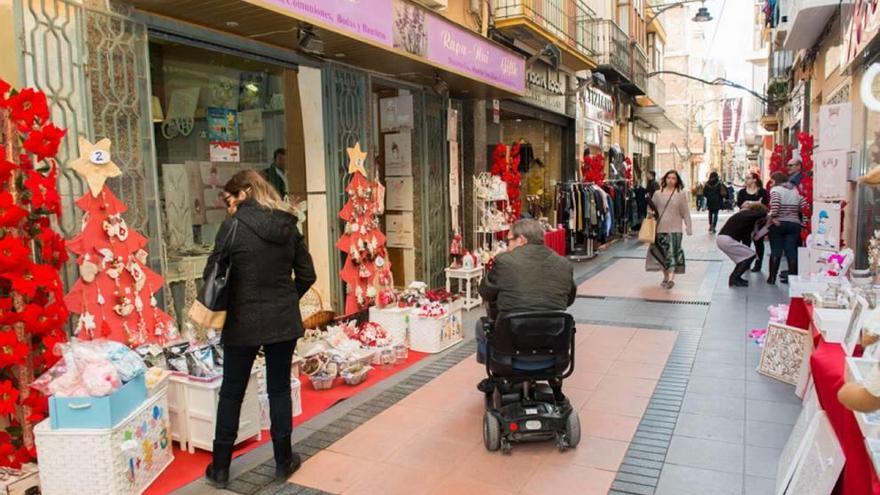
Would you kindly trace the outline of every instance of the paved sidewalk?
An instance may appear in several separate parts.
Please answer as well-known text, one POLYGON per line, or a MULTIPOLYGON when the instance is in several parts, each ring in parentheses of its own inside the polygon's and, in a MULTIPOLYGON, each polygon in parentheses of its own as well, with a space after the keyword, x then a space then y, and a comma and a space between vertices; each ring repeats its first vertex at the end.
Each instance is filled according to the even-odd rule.
MULTIPOLYGON (((401 493, 497 494, 590 493, 683 495, 687 494, 773 494, 776 462, 801 407, 791 388, 754 372, 761 350, 745 338, 751 328, 766 326, 769 305, 787 301, 786 286, 769 287, 758 274, 749 274, 753 288, 729 289, 726 283, 732 264, 716 251, 703 215, 696 220, 697 235, 684 240, 690 271, 671 292, 659 288, 660 275, 640 271, 645 249, 631 241, 617 244, 594 261, 579 264, 576 270, 581 296, 571 310, 579 324, 577 372, 564 386, 579 408, 585 437, 578 450, 561 454, 551 445, 515 445, 511 456, 484 451, 481 438, 482 399, 473 387, 483 370, 473 362, 473 341, 424 362, 335 407, 297 429, 296 449, 309 459, 288 484, 268 483, 272 468, 271 451, 264 449, 235 462, 235 474, 245 471, 230 488, 236 493, 285 494, 344 493, 348 494, 401 493)), ((180 493, 213 493, 199 482, 180 493)))

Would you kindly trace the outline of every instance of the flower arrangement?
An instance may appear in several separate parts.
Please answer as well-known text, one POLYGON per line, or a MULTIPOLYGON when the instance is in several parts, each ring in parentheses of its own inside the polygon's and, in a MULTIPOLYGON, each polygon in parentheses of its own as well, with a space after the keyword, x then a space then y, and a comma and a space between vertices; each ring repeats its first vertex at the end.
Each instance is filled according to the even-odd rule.
POLYGON ((383 347, 391 344, 391 339, 389 334, 386 329, 379 324, 374 322, 366 322, 359 326, 351 325, 344 326, 344 330, 347 337, 358 342, 363 346, 368 347, 383 347))
POLYGON ((35 458, 32 427, 48 415, 48 402, 44 395, 31 388, 33 377, 51 368, 60 358, 52 352, 57 344, 66 341, 65 325, 69 313, 63 301, 63 288, 58 272, 68 258, 63 238, 51 228, 61 211, 61 199, 56 187, 58 168, 55 158, 66 132, 51 123, 49 104, 43 93, 33 89, 14 90, 7 82, 0 80, 0 163, 0 412, 2 428, 0 432, 0 467, 17 468, 35 458))
POLYGON ((419 317, 428 318, 437 318, 445 316, 447 313, 447 309, 442 303, 431 301, 420 305, 416 311, 416 313, 419 317))

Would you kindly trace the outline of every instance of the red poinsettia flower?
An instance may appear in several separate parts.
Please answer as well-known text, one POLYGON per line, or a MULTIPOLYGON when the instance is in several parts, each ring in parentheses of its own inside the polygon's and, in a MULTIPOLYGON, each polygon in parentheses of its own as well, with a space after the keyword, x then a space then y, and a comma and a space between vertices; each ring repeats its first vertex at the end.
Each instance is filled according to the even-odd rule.
POLYGON ((12 290, 29 298, 35 297, 39 289, 43 289, 47 292, 52 293, 57 293, 60 289, 60 280, 54 268, 48 265, 38 264, 29 264, 21 273, 7 274, 7 277, 10 281, 12 285, 12 290))
POLYGON ((22 220, 27 217, 28 212, 17 205, 15 200, 11 193, 4 191, 0 193, 0 227, 13 228, 17 228, 22 220))
POLYGON ((16 459, 13 465, 14 469, 19 469, 23 465, 32 462, 35 458, 34 454, 35 452, 26 448, 27 447, 22 446, 16 450, 14 458, 16 459))
POLYGON ((45 263, 49 264, 56 268, 60 268, 69 258, 67 251, 65 247, 65 242, 63 237, 55 231, 44 226, 36 238, 38 240, 40 247, 41 260, 45 263))
POLYGON ((40 422, 48 416, 48 399, 36 390, 31 390, 29 396, 21 402, 22 404, 30 408, 30 415, 28 416, 28 420, 35 424, 40 422))
POLYGON ((4 80, 0 79, 0 108, 5 109, 9 107, 10 103, 10 99, 9 94, 11 90, 11 85, 4 80))
POLYGON ((20 131, 26 132, 32 129, 35 125, 45 123, 49 118, 49 109, 45 94, 31 88, 25 88, 10 98, 10 116, 15 121, 16 125, 20 131))
POLYGON ((4 297, 0 299, 0 325, 6 325, 12 322, 17 321, 13 306, 13 301, 11 297, 4 297))
POLYGON ((29 352, 28 346, 17 338, 15 332, 11 330, 0 331, 0 368, 4 369, 10 366, 25 363, 29 352))
POLYGON ((62 139, 66 133, 66 130, 60 129, 52 124, 48 124, 39 129, 30 131, 22 146, 26 150, 36 155, 38 160, 42 160, 46 158, 56 156, 62 139))
POLYGON ((16 460, 15 455, 16 450, 14 446, 11 442, 11 438, 6 434, 7 440, 0 442, 0 467, 13 467, 16 460))
POLYGON ((8 235, 0 239, 0 274, 20 272, 26 265, 29 261, 30 251, 21 238, 10 235, 8 235))
POLYGON ((5 152, 4 148, 0 145, 0 182, 4 182, 8 181, 11 177, 13 172, 19 168, 18 164, 9 161, 5 159, 5 152))
POLYGON ((20 394, 12 381, 8 380, 0 381, 0 415, 14 415, 17 402, 20 394))
POLYGON ((50 213, 55 214, 60 214, 60 196, 55 185, 57 178, 57 169, 53 167, 49 174, 45 175, 37 171, 28 171, 25 186, 30 193, 30 203, 34 209, 44 209, 50 213))

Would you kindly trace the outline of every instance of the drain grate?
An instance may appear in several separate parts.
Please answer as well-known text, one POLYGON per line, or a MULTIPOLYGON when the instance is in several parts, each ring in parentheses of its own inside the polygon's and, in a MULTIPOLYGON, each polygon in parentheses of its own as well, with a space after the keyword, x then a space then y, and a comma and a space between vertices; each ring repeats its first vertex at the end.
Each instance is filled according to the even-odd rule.
POLYGON ((582 299, 590 299, 604 301, 637 301, 660 304, 681 305, 706 306, 707 307, 711 305, 711 302, 707 301, 667 300, 660 300, 644 298, 630 298, 614 297, 591 295, 578 295, 577 298, 582 299))

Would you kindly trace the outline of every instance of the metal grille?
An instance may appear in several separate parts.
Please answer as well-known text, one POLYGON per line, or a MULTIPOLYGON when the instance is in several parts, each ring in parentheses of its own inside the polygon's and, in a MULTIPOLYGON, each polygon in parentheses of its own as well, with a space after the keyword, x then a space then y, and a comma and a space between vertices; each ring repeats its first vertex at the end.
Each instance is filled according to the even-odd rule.
POLYGON ((421 192, 422 240, 416 245, 421 246, 423 280, 433 287, 442 286, 445 282, 444 268, 447 266, 450 237, 449 182, 448 150, 446 136, 446 128, 448 100, 432 94, 423 93, 423 117, 416 121, 424 123, 421 168, 421 192))
MULTIPOLYGON (((345 191, 348 162, 347 149, 359 141, 365 146, 367 145, 368 114, 367 109, 368 96, 366 75, 334 66, 324 68, 323 76, 325 108, 324 117, 326 152, 326 173, 328 210, 335 220, 328 221, 329 238, 334 246, 342 231, 342 222, 335 216, 346 200, 345 191)), ((337 275, 344 260, 343 253, 335 249, 335 254, 330 256, 330 265, 332 300, 333 307, 341 311, 344 306, 344 287, 337 275)))

